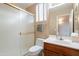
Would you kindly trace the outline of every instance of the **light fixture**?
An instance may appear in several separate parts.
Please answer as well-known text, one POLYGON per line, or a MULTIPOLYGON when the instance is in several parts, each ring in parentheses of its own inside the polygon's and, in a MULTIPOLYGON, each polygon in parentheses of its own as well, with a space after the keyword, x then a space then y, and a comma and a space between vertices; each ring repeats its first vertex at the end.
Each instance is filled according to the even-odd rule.
POLYGON ((59 21, 58 22, 60 25, 63 24, 63 18, 59 18, 59 21))
POLYGON ((66 3, 59 3, 53 6, 52 4, 49 4, 49 9, 57 7, 62 5, 66 3))
POLYGON ((47 4, 43 3, 41 3, 37 5, 36 8, 36 21, 38 22, 39 21, 43 21, 47 20, 47 4))

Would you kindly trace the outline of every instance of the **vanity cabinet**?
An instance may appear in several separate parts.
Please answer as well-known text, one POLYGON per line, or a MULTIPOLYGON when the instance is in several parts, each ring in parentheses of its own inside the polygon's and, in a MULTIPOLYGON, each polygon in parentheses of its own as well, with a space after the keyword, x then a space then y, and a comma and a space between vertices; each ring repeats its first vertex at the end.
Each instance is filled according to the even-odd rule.
POLYGON ((58 45, 45 42, 44 43, 44 56, 79 56, 79 50, 78 50, 71 48, 63 46, 58 45))

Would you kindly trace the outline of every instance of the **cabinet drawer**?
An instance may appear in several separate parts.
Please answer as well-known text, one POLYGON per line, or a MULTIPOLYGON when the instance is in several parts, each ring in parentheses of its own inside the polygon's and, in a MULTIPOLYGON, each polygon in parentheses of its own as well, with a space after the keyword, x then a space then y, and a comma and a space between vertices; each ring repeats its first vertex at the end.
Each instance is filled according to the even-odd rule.
POLYGON ((52 53, 51 52, 55 52, 56 53, 63 56, 63 55, 66 56, 79 56, 79 50, 74 49, 70 48, 57 45, 48 43, 44 43, 44 49, 50 51, 52 51, 49 53, 52 54, 52 53))
POLYGON ((79 56, 79 51, 72 49, 68 48, 64 48, 63 46, 62 51, 65 56, 79 56))
POLYGON ((59 54, 62 54, 63 56, 62 49, 62 48, 56 45, 51 44, 47 43, 44 43, 44 49, 46 49, 50 51, 55 52, 59 54))
POLYGON ((44 56, 60 56, 60 55, 54 52, 48 51, 49 50, 44 50, 44 56))

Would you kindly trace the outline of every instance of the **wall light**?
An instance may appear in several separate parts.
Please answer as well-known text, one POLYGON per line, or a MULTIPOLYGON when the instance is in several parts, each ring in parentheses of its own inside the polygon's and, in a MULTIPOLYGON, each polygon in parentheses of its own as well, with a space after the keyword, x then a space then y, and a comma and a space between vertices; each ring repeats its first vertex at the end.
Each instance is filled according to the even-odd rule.
POLYGON ((57 7, 62 5, 66 3, 60 3, 62 4, 59 3, 53 6, 52 4, 49 4, 49 9, 57 7))
POLYGON ((38 22, 39 21, 43 21, 47 20, 47 4, 43 3, 41 3, 37 5, 36 8, 36 21, 38 22))
POLYGON ((59 18, 61 19, 58 19, 58 24, 61 24, 59 25, 63 24, 63 18, 59 18))

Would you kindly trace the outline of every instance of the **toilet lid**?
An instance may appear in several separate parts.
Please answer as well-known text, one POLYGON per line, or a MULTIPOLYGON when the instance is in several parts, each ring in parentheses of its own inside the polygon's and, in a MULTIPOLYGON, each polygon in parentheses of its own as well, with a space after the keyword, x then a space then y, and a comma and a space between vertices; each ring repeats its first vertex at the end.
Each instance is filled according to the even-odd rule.
POLYGON ((34 52, 39 51, 43 49, 41 46, 34 46, 29 49, 30 52, 34 52))

